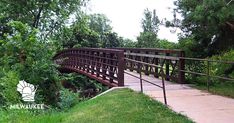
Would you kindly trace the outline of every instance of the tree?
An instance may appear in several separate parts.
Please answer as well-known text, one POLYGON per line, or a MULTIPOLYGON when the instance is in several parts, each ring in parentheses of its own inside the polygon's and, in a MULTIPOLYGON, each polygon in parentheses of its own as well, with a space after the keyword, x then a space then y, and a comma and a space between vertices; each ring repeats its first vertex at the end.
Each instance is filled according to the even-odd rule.
POLYGON ((109 48, 120 47, 120 41, 117 33, 113 32, 108 32, 110 33, 106 33, 103 47, 105 48, 109 48))
POLYGON ((157 38, 157 33, 159 29, 158 27, 159 25, 159 20, 156 14, 156 10, 152 10, 154 11, 152 12, 147 9, 145 9, 144 14, 144 18, 142 20, 142 24, 143 32, 140 33, 140 36, 137 37, 138 42, 137 47, 155 47, 157 44, 158 39, 157 38))
POLYGON ((136 41, 132 41, 132 40, 127 38, 119 37, 120 47, 131 48, 137 47, 136 46, 137 42, 136 41))
POLYGON ((112 33, 112 27, 110 25, 111 21, 103 14, 92 14, 90 15, 89 16, 89 22, 88 24, 90 29, 94 31, 98 34, 98 38, 97 42, 100 44, 97 46, 102 47, 112 47, 116 45, 117 43, 118 45, 117 34, 118 33, 112 33), (113 41, 110 41, 110 39, 113 39, 113 41))
POLYGON ((165 39, 161 39, 158 41, 158 44, 157 48, 170 49, 176 49, 177 48, 177 44, 173 42, 169 42, 169 41, 165 39))
POLYGON ((88 15, 84 13, 82 14, 84 15, 77 15, 76 20, 70 27, 63 27, 63 29, 59 32, 56 40, 60 40, 62 42, 62 46, 65 48, 80 47, 113 47, 119 45, 118 41, 118 37, 117 33, 112 32, 112 29, 110 25, 110 21, 105 15, 101 14, 94 14, 88 15))
POLYGON ((154 32, 156 34, 158 33, 159 27, 158 27, 160 22, 156 14, 156 10, 154 9, 152 14, 151 10, 150 12, 149 9, 145 9, 144 12, 144 18, 142 20, 142 24, 143 32, 154 32))
MULTIPOLYGON (((9 94, 15 94, 16 90, 17 84, 20 80, 24 80, 39 86, 37 93, 41 96, 36 96, 36 101, 45 103, 53 105, 57 105, 56 104, 58 100, 57 95, 60 83, 59 82, 58 72, 56 69, 56 67, 51 59, 55 51, 53 46, 51 46, 51 42, 47 42, 39 41, 37 37, 38 31, 35 29, 18 21, 13 21, 7 24, 12 33, 4 33, 4 36, 2 40, 0 40, 0 70, 1 68, 0 77, 0 85, 4 87, 0 91, 0 98, 1 100, 2 91, 13 92, 9 94), (3 71, 3 76, 2 74, 3 71)), ((3 96, 7 102, 10 98, 18 98, 13 95, 5 96, 8 94, 4 93, 3 96)))
POLYGON ((18 0, 1 0, 0 3, 0 19, 6 21, 6 23, 14 20, 15 21, 20 21, 27 24, 32 27, 36 28, 40 30, 40 36, 43 40, 47 38, 58 30, 61 26, 65 24, 65 20, 66 22, 72 13, 73 14, 79 11, 80 11, 80 6, 81 6, 87 1, 83 0, 52 0, 54 1, 48 0, 24 0, 26 1, 18 0))
POLYGON ((214 54, 221 53, 221 51, 224 51, 234 47, 234 2, 230 2, 230 0, 195 0, 179 0, 174 4, 177 6, 176 11, 181 14, 183 18, 178 26, 181 28, 185 35, 181 38, 184 38, 193 37, 195 42, 194 46, 195 46, 193 50, 199 51, 198 54, 203 53, 204 54, 199 56, 203 57, 210 56, 214 54))

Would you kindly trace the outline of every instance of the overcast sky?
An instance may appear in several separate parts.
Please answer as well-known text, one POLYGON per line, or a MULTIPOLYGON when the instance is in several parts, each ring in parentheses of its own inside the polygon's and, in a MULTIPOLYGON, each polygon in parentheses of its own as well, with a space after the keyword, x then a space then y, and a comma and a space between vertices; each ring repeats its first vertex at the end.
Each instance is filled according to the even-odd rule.
MULTIPOLYGON (((160 20, 161 19, 165 18, 169 19, 173 19, 173 14, 171 13, 172 9, 167 9, 174 7, 173 2, 175 0, 91 0, 88 7, 92 14, 93 13, 101 13, 106 15, 111 21, 111 25, 113 28, 113 30, 119 34, 119 36, 136 40, 136 38, 142 30, 141 27, 141 22, 143 15, 144 10, 145 8, 149 8, 151 10, 156 9, 156 12, 160 20)), ((158 37, 162 39, 167 39, 170 41, 177 42, 178 39, 176 34, 181 31, 177 29, 177 33, 172 33, 171 34, 170 29, 160 26, 160 30, 158 34, 158 37)))

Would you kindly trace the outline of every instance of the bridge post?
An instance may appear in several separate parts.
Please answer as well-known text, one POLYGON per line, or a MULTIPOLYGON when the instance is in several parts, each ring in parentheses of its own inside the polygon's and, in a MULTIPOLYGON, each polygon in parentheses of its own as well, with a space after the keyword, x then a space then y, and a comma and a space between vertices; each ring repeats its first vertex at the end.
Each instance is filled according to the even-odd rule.
POLYGON ((94 55, 94 51, 91 51, 91 74, 94 75, 94 67, 95 63, 94 62, 95 60, 94 55))
MULTIPOLYGON (((133 71, 133 65, 134 67, 133 62, 129 62, 130 64, 130 69, 129 69, 132 73, 133 71)), ((133 59, 133 56, 131 55, 128 56, 130 57, 128 58, 133 59)), ((132 53, 132 50, 130 50, 130 53, 132 53)))
MULTIPOLYGON (((145 75, 149 75, 150 71, 149 73, 149 66, 147 65, 145 65, 145 72, 144 70, 145 74, 145 75)), ((149 58, 148 57, 144 57, 143 60, 143 62, 149 63, 149 58)), ((147 51, 144 53, 149 54, 149 52, 147 51)))
MULTIPOLYGON (((141 61, 141 56, 135 56, 135 60, 140 61, 141 61)), ((140 71, 140 65, 137 64, 137 73, 141 72, 140 71)), ((137 53, 140 53, 140 50, 138 50, 137 53)))
POLYGON ((117 74, 118 78, 118 86, 124 86, 124 72, 125 66, 124 55, 124 51, 120 51, 122 52, 118 52, 118 76, 117 74))
POLYGON ((185 70, 185 60, 182 58, 185 57, 185 52, 183 51, 181 51, 179 55, 180 59, 179 57, 179 70, 178 83, 182 83, 181 84, 185 83, 185 73, 182 71, 180 70, 185 70))
POLYGON ((106 80, 106 53, 104 52, 102 52, 102 58, 103 56, 102 63, 103 61, 102 68, 102 79, 105 80, 106 80))
MULTIPOLYGON (((170 60, 168 58, 166 61, 166 78, 164 78, 168 81, 170 81, 170 68, 169 70, 170 66, 170 63, 169 65, 170 60)), ((166 56, 170 56, 170 53, 166 53, 166 56)))
MULTIPOLYGON (((160 78, 159 77, 158 67, 155 67, 154 75, 156 78, 160 78)), ((154 61, 155 65, 159 65, 159 59, 158 58, 154 58, 154 61)), ((155 55, 158 55, 158 52, 155 52, 155 55)))
POLYGON ((111 65, 110 68, 109 72, 110 78, 110 82, 113 83, 114 73, 113 64, 114 66, 113 62, 114 64, 113 59, 113 55, 115 54, 110 54, 109 64, 111 65))
POLYGON ((99 77, 100 73, 100 65, 101 67, 100 63, 100 59, 99 56, 100 58, 100 53, 98 52, 96 52, 96 57, 97 55, 96 60, 96 76, 99 77))

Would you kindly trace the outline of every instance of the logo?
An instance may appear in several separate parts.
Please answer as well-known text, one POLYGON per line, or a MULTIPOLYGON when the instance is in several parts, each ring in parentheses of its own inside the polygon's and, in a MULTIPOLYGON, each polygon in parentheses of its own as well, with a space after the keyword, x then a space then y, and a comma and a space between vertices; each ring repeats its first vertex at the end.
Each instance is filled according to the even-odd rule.
POLYGON ((22 97, 22 99, 26 102, 34 102, 34 99, 35 93, 37 89, 37 88, 34 87, 34 85, 30 84, 23 80, 21 82, 20 80, 17 86, 17 91, 19 91, 21 93, 22 97))
POLYGON ((22 98, 23 101, 26 102, 30 102, 25 104, 20 103, 22 104, 18 104, 10 105, 10 107, 8 108, 13 109, 44 109, 45 105, 43 104, 39 104, 31 103, 35 101, 35 99, 34 99, 37 88, 35 88, 35 86, 31 84, 26 82, 27 81, 21 80, 17 85, 17 91, 21 94, 22 98))

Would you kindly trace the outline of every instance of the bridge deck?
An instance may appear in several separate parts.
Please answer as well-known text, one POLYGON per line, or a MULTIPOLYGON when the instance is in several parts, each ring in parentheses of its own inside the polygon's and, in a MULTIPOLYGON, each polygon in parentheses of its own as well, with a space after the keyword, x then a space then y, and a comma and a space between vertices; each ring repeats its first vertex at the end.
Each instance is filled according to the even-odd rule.
MULTIPOLYGON (((230 123, 234 121, 234 116, 233 118, 234 110, 234 99, 232 99, 220 96, 215 95, 189 87, 188 85, 178 84, 173 83, 165 81, 166 91, 168 103, 169 107, 173 110, 179 113, 186 115, 196 122, 201 123, 230 123)), ((151 84, 147 83, 143 81, 143 90, 145 94, 163 103, 164 103, 163 98, 163 94, 162 89, 151 84)), ((136 91, 140 91, 140 81, 139 79, 134 77, 127 74, 125 74, 125 86, 130 88, 136 91)), ((157 79, 152 76, 150 76, 142 75, 143 78, 158 84, 161 85, 161 80, 157 79)), ((126 71, 127 72, 138 76, 140 75, 134 72, 126 71)))

